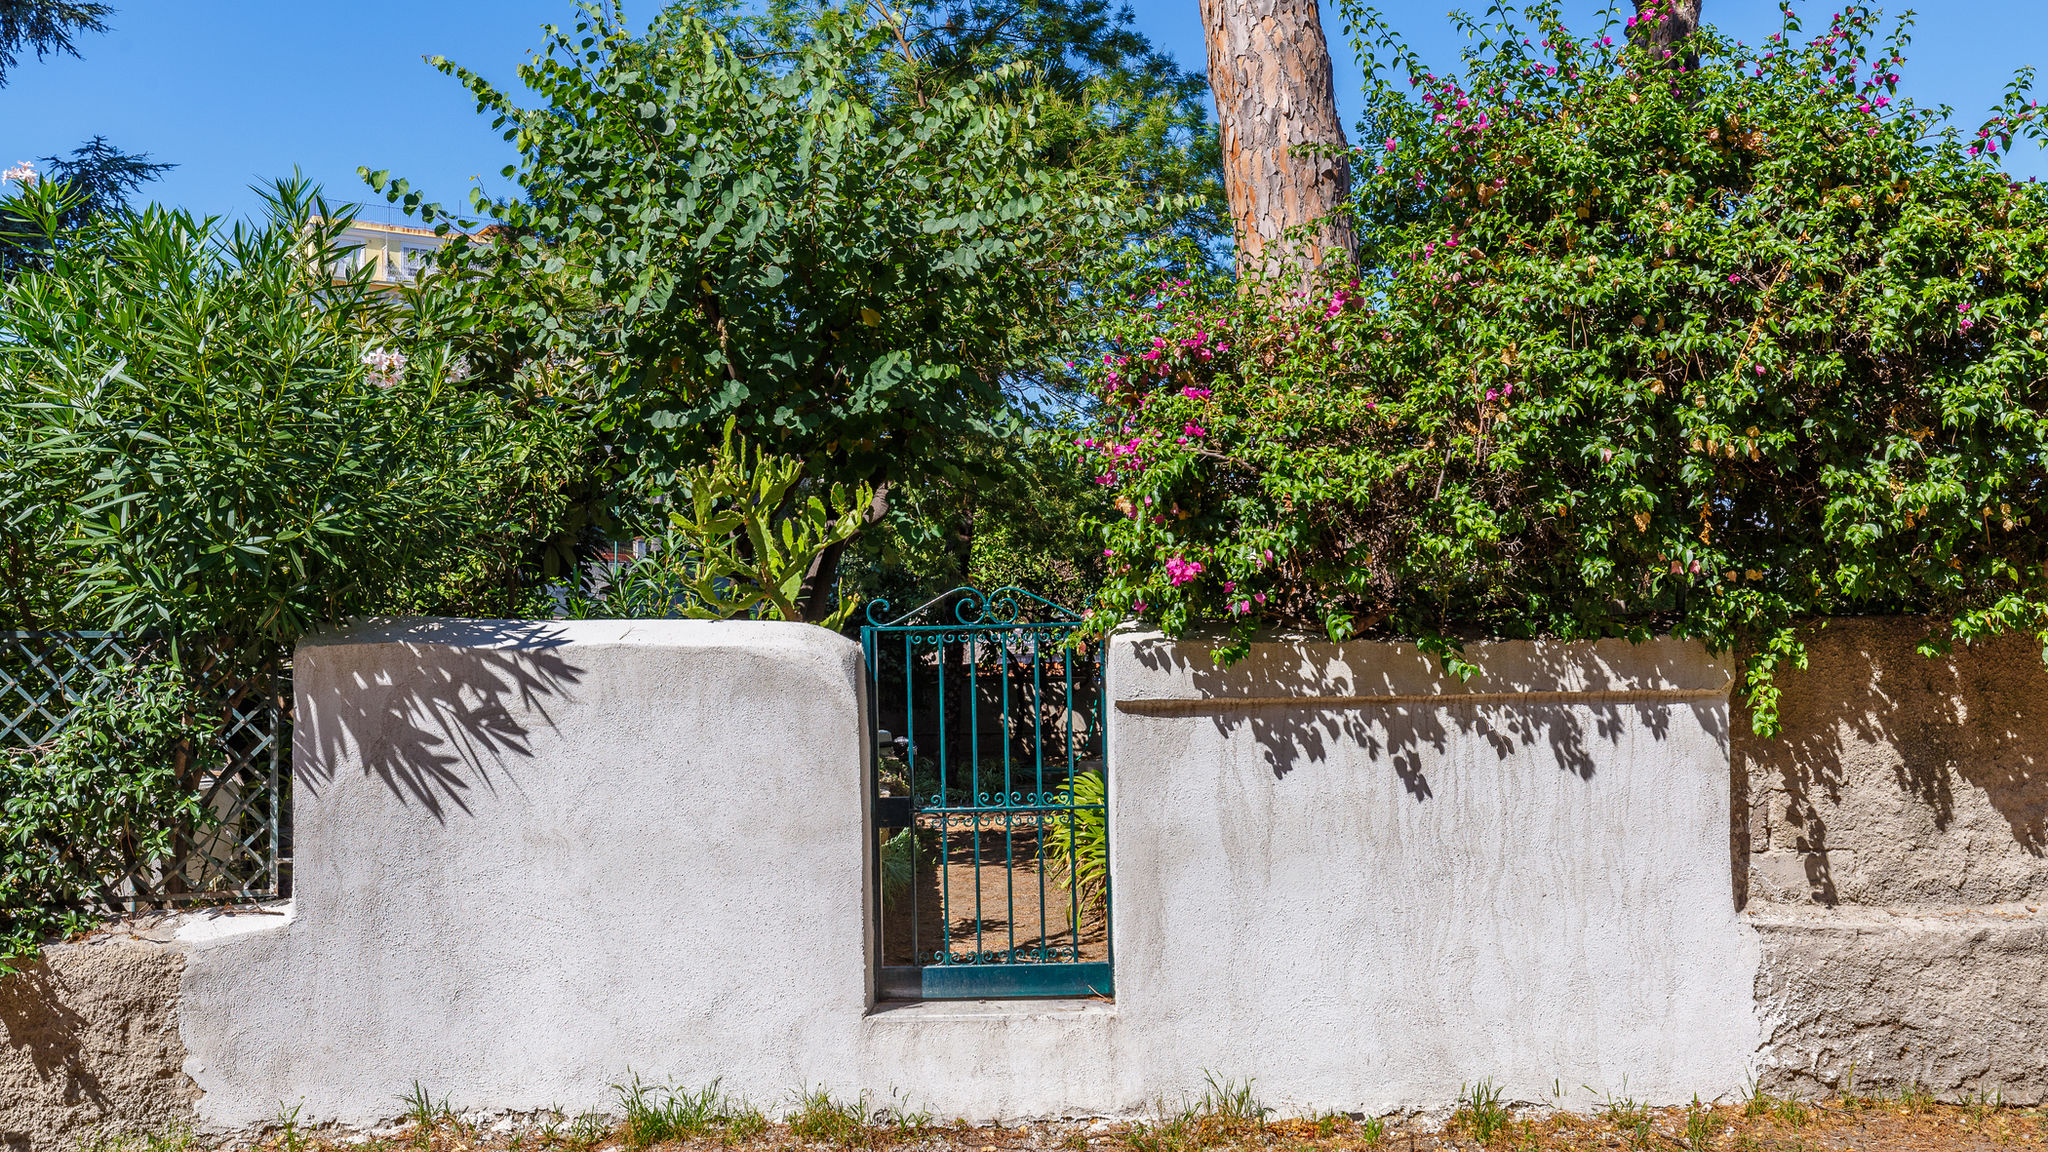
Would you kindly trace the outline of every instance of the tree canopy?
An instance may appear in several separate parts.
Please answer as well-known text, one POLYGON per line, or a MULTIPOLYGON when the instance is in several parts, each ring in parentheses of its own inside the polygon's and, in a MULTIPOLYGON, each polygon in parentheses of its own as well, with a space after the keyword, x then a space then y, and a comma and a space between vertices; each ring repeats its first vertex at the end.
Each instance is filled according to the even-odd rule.
MULTIPOLYGON (((473 204, 501 222, 487 244, 457 240, 449 255, 480 277, 454 280, 469 312, 521 352, 503 361, 508 372, 539 357, 570 366, 588 380, 588 417, 607 439, 607 481, 628 500, 656 501, 715 444, 725 421, 762 448, 804 460, 817 481, 889 487, 962 470, 968 442, 1004 440, 1020 427, 1020 409, 1005 386, 1072 352, 1075 288, 1093 266, 1124 251, 1130 236, 1163 217, 1161 198, 1126 182, 1116 169, 1056 162, 1040 132, 1059 105, 1018 60, 952 77, 892 63, 901 32, 854 13, 821 12, 786 52, 745 51, 714 23, 679 7, 664 12, 643 36, 596 9, 523 67, 520 77, 542 102, 528 109, 479 75, 443 60, 519 150, 522 199, 473 204)), ((822 562, 806 600, 825 605, 838 551, 822 562)), ((379 172, 372 182, 434 217, 443 213, 379 172)))
POLYGON ((32 52, 38 60, 53 54, 78 55, 74 40, 80 33, 106 32, 105 19, 114 13, 108 4, 65 0, 0 0, 0 86, 4 86, 24 52, 32 52))

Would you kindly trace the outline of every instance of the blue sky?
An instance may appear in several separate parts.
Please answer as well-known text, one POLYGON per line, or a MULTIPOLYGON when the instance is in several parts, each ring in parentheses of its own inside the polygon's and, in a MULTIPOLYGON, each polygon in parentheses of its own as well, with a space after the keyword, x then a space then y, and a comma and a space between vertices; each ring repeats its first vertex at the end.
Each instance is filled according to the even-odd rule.
MULTIPOLYGON (((338 7, 299 0, 117 0, 113 31, 81 42, 83 58, 24 62, 0 94, 0 164, 68 150, 93 133, 181 166, 153 189, 156 198, 205 213, 244 213, 258 202, 246 186, 301 168, 342 199, 362 195, 356 166, 390 169, 444 202, 461 203, 473 177, 503 192, 497 173, 510 154, 456 84, 422 64, 422 56, 441 53, 507 83, 525 52, 541 43, 540 25, 574 19, 571 0, 358 0, 338 7)), ((1905 75, 1907 89, 1925 103, 1951 103, 1973 127, 2021 64, 2048 64, 2048 23, 2036 4, 2012 0, 1938 0, 1921 19, 1905 75)), ((1132 0, 1138 26, 1190 68, 1204 63, 1196 0, 1132 0)), ((1380 0, 1381 7, 1430 61, 1454 62, 1460 43, 1444 18, 1449 3, 1380 0)), ((1776 29, 1776 0, 1706 0, 1706 17, 1737 36, 1754 41, 1776 29)), ((1348 121, 1358 104, 1359 73, 1341 44, 1341 25, 1325 9, 1348 121)), ((2023 176, 2048 176, 2048 152, 2022 146, 2012 168, 2023 176)), ((627 0, 629 17, 642 22, 656 10, 656 0, 627 0)), ((1568 9, 1589 29, 1600 5, 1577 0, 1568 9)), ((1808 3, 1809 27, 1826 20, 1832 8, 1808 3)))

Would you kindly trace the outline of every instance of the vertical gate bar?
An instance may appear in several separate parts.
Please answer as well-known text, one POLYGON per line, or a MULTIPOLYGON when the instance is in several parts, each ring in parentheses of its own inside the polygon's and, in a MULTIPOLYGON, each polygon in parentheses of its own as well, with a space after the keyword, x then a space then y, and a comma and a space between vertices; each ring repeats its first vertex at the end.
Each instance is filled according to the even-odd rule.
POLYGON ((1037 859, 1037 880, 1039 903, 1039 936, 1035 959, 1045 962, 1047 941, 1046 896, 1045 805, 1047 801, 1044 786, 1042 724, 1044 707, 1040 641, 1042 633, 1035 630, 1031 633, 1033 678, 1032 704, 1033 724, 1035 848, 1037 859))
MULTIPOLYGON (((1067 882, 1069 907, 1068 914, 1070 929, 1069 949, 1072 960, 1079 962, 1080 906, 1078 891, 1078 860, 1076 838, 1078 817, 1075 802, 1075 760, 1071 718, 1066 728, 1067 776, 1064 800, 1066 806, 1065 823, 1068 837, 1067 856, 1069 863, 1067 882)), ((1066 699, 1069 718, 1073 713, 1074 662, 1070 647, 1064 654, 1066 699)))
POLYGON ((1113 905, 1114 889, 1110 876, 1110 839, 1108 825, 1109 798, 1108 793, 1111 768, 1108 762, 1108 750, 1106 724, 1107 694, 1106 688, 1107 642, 1102 647, 1094 678, 1096 726, 1101 756, 1104 793, 1102 801, 1104 870, 1105 960, 1114 965, 1113 905))
POLYGON ((946 681, 946 633, 935 634, 938 677, 939 748, 938 755, 939 789, 938 794, 941 840, 938 866, 942 884, 942 949, 938 955, 939 963, 949 962, 951 955, 952 919, 950 913, 950 838, 952 814, 949 810, 945 691, 946 681))
POLYGON ((982 817, 979 778, 978 674, 979 638, 977 633, 969 631, 967 643, 969 686, 969 726, 972 787, 969 802, 973 823, 973 876, 975 900, 975 963, 981 962, 983 950, 983 910, 981 865, 982 817))
POLYGON ((916 785, 915 764, 914 679, 913 633, 905 632, 904 656, 906 763, 906 789, 910 795, 910 830, 911 877, 909 897, 911 929, 910 956, 914 963, 919 959, 918 906, 918 885, 917 880, 919 864, 917 827, 920 804, 916 785))
POLYGON ((1000 634, 999 648, 1002 674, 1002 707, 1001 711, 1004 787, 1002 802, 1004 825, 1004 858, 1006 917, 1009 945, 1008 958, 1014 961, 1015 951, 1014 845, 1014 813, 1012 805, 1011 738, 1011 722, 1010 701, 1011 679, 1010 670, 1012 634, 1000 634))
POLYGON ((871 626, 863 626, 859 632, 869 693, 867 740, 873 748, 871 765, 866 783, 871 822, 868 826, 874 858, 868 879, 875 897, 873 926, 878 950, 877 968, 887 963, 886 868, 887 831, 881 824, 879 802, 882 752, 879 739, 881 666, 879 633, 871 626))

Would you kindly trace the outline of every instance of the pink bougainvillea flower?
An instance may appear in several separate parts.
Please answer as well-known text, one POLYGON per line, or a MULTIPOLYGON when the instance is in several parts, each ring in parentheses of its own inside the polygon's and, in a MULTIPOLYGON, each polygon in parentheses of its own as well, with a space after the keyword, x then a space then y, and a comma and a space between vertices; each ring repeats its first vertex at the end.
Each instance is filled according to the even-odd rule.
POLYGON ((1165 562, 1165 568, 1171 585, 1180 586, 1191 582, 1199 577, 1204 567, 1197 561, 1189 561, 1179 557, 1172 557, 1165 562))

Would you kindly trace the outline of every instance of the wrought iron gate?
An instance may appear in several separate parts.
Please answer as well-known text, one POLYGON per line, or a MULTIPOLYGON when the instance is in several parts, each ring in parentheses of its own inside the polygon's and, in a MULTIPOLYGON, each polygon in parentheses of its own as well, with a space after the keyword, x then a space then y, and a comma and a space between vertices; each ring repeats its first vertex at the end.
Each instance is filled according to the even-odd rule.
POLYGON ((990 594, 962 587, 890 621, 888 601, 870 603, 861 636, 870 678, 871 725, 877 749, 871 792, 879 838, 876 873, 882 949, 878 995, 886 999, 1113 996, 1107 846, 1107 766, 1103 758, 1101 645, 1075 639, 1082 617, 1021 588, 1001 588, 990 594))

